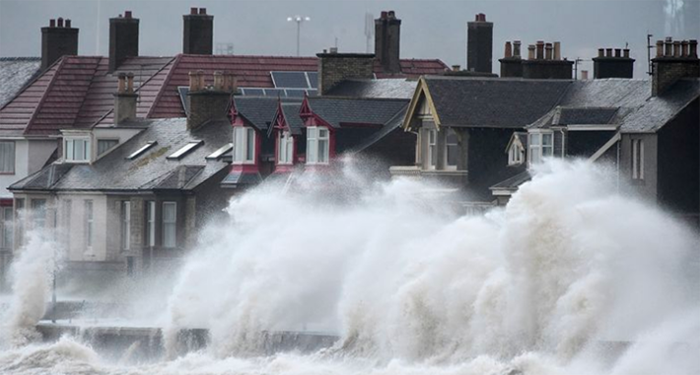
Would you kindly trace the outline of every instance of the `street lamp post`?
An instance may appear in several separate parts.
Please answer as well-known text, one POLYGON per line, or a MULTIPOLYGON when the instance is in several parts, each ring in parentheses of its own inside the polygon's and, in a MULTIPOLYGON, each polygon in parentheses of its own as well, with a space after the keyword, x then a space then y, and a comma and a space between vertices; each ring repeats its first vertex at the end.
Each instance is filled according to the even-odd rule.
POLYGON ((310 17, 296 15, 296 16, 286 18, 288 22, 292 22, 293 21, 297 23, 297 36, 296 55, 300 57, 300 34, 301 24, 306 21, 310 21, 310 17))

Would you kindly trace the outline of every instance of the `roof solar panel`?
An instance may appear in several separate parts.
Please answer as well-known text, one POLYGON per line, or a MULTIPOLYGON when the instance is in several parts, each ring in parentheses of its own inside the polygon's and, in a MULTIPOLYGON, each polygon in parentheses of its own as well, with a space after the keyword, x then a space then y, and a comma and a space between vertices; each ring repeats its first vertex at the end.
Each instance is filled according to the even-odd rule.
POLYGON ((310 88, 317 89, 318 87, 318 76, 317 72, 307 72, 308 79, 310 84, 310 88))
POLYGON ((265 89, 265 96, 278 97, 278 96, 283 97, 285 97, 285 90, 279 89, 265 89))
POLYGON ((287 96, 290 97, 303 97, 306 90, 302 89, 286 89, 287 96))
POLYGON ((305 72, 271 72, 272 77, 276 88, 308 88, 308 82, 306 77, 305 72))

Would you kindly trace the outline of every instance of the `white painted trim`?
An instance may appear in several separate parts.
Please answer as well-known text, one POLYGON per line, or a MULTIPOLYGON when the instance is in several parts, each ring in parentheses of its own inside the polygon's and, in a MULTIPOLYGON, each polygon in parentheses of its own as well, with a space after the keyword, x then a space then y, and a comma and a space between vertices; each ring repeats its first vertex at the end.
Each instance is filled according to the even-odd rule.
POLYGON ((596 161, 615 144, 619 141, 621 140, 621 134, 618 132, 587 160, 590 162, 594 162, 596 161))
POLYGON ((617 125, 593 124, 572 124, 566 126, 567 130, 572 131, 615 131, 619 129, 617 125))

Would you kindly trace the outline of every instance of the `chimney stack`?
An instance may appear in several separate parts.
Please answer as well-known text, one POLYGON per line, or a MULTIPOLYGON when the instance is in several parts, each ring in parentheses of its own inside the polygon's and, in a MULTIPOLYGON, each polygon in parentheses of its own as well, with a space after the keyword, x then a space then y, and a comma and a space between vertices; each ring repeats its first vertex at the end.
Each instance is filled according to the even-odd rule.
POLYGON ((206 8, 191 8, 189 15, 183 15, 183 54, 213 55, 213 16, 207 15, 206 8))
POLYGON ((118 74, 118 88, 117 93, 114 94, 115 99, 114 110, 114 125, 119 125, 126 121, 136 119, 137 100, 138 96, 134 91, 134 86, 133 84, 134 74, 130 72, 126 73, 122 72, 118 74))
POLYGON ((604 49, 599 47, 598 56, 593 58, 594 66, 594 79, 611 78, 625 78, 629 79, 633 78, 634 59, 630 58, 629 49, 611 48, 604 49), (604 50, 608 52, 604 56, 602 52, 604 50))
POLYGON ((110 18, 109 41, 109 73, 116 71, 123 62, 130 57, 135 57, 139 55, 139 19, 132 17, 132 12, 127 10, 124 14, 114 18, 110 18))
POLYGON ((530 45, 528 60, 522 60, 522 77, 528 79, 572 79, 573 75, 573 62, 565 59, 561 59, 561 42, 547 43, 544 41, 537 41, 536 45, 530 45))
POLYGON ((212 80, 213 86, 207 87, 205 83, 205 74, 203 70, 189 72, 189 90, 187 98, 189 110, 187 120, 187 129, 194 130, 210 121, 226 119, 228 108, 233 94, 235 90, 235 78, 229 73, 218 71, 213 73, 212 80))
POLYGON ((486 22, 486 14, 480 13, 475 16, 475 21, 468 22, 467 27, 467 37, 468 41, 467 48, 467 70, 482 73, 492 73, 493 43, 493 22, 486 22))
POLYGON ((72 28, 70 19, 66 20, 65 25, 63 18, 59 18, 58 27, 55 19, 50 19, 48 27, 41 27, 42 36, 41 57, 41 69, 45 70, 61 57, 65 55, 78 55, 78 28, 72 28))
POLYGON ((320 95, 324 95, 340 82, 349 79, 372 79, 374 75, 374 54, 352 53, 321 53, 317 54, 318 60, 318 91, 320 95))
POLYGON ((382 11, 379 18, 375 20, 375 56, 379 61, 383 72, 388 73, 401 73, 400 58, 400 34, 401 20, 395 17, 395 11, 382 11))
POLYGON ((697 40, 679 41, 673 41, 671 37, 667 37, 665 41, 658 40, 656 44, 657 49, 656 57, 652 60, 653 67, 652 84, 652 95, 655 96, 663 95, 663 93, 680 79, 685 78, 696 78, 700 77, 700 61, 697 55, 697 40))

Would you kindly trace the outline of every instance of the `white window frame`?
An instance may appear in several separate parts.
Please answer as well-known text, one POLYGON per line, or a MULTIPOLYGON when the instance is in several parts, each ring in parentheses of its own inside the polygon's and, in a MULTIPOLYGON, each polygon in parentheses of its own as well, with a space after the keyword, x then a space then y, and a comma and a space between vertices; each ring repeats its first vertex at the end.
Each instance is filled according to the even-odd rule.
POLYGON ((130 230, 131 230, 131 201, 121 201, 120 203, 121 243, 121 250, 131 250, 130 242, 131 236, 130 230))
POLYGON ((306 163, 311 165, 322 164, 329 164, 330 158, 330 131, 328 128, 315 126, 316 127, 307 127, 307 158, 306 163), (325 148, 321 145, 325 144, 325 148), (321 134, 325 132, 325 135, 321 134))
POLYGON ((94 242, 94 201, 90 199, 86 199, 84 202, 84 210, 85 246, 87 250, 91 250, 93 246, 94 242))
POLYGON ((244 126, 235 126, 233 133, 233 163, 238 164, 254 164, 256 159, 256 137, 255 128, 244 126))
POLYGON ((554 139, 553 132, 549 131, 533 131, 528 133, 528 160, 530 165, 541 163, 544 158, 553 156, 554 146, 554 139), (551 142, 547 145, 544 145, 544 141, 545 137, 549 138, 551 142))
POLYGON ((293 164, 294 150, 294 138, 289 131, 280 131, 278 138, 278 164, 283 165, 289 165, 293 164))
MULTIPOLYGON (((447 133, 445 137, 445 145, 444 150, 445 170, 457 170, 457 164, 450 164, 449 151, 451 147, 455 148, 455 152, 459 153, 459 143, 458 139, 455 143, 450 143, 450 133, 454 134, 455 138, 458 138, 457 133, 451 128, 447 128, 447 133)), ((458 160, 460 156, 458 154, 457 158, 458 160)))
POLYGON ((512 166, 515 165, 519 165, 523 163, 524 159, 524 151, 523 147, 515 142, 513 142, 509 150, 508 155, 508 164, 512 166))
POLYGON ((0 141, 0 175, 11 175, 15 173, 15 164, 16 160, 15 151, 16 146, 14 141, 0 141))
POLYGON ((171 201, 164 201, 162 204, 162 247, 167 248, 173 248, 177 247, 177 202, 171 201), (173 217, 171 221, 166 214, 166 207, 173 207, 173 217), (168 233, 168 228, 172 228, 172 234, 168 233))
POLYGON ((155 247, 156 239, 156 201, 147 201, 146 214, 147 214, 146 221, 147 225, 146 242, 147 246, 151 247, 155 247))
POLYGON ((72 163, 80 163, 89 162, 91 157, 91 146, 90 137, 65 137, 64 140, 64 161, 72 163), (77 155, 78 157, 76 159, 76 142, 84 142, 83 147, 83 155, 77 155))
POLYGON ((632 176, 632 180, 644 180, 644 143, 643 139, 636 138, 631 140, 632 144, 632 154, 631 152, 632 158, 631 162, 632 176))

